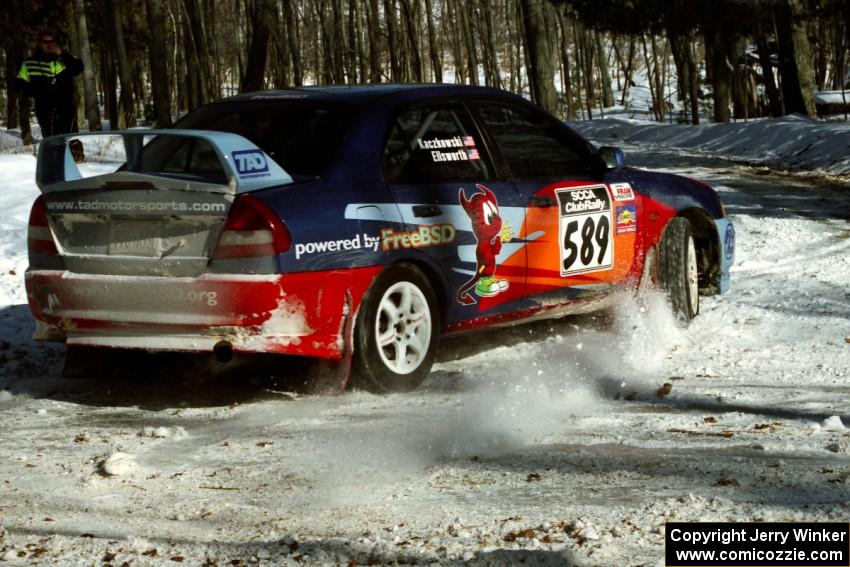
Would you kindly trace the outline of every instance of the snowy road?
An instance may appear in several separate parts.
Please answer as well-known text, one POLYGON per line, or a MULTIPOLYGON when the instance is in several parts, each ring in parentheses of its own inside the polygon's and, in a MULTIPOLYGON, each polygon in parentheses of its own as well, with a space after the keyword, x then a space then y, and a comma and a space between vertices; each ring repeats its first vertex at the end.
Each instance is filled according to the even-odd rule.
MULTIPOLYGON (((850 191, 802 177, 771 174, 700 155, 625 147, 629 163, 681 172, 706 180, 720 190, 739 231, 732 292, 723 298, 703 298, 702 315, 687 329, 679 329, 659 298, 650 298, 645 309, 628 300, 615 321, 568 320, 450 340, 445 358, 422 388, 413 394, 380 397, 357 392, 334 398, 291 397, 260 387, 178 386, 167 367, 99 380, 59 380, 62 348, 32 344, 21 279, 25 260, 11 239, 16 227, 3 226, 2 325, 0 360, 0 524, 0 560, 10 564, 165 563, 201 564, 355 562, 359 564, 470 560, 477 564, 657 565, 661 560, 665 520, 848 520, 850 513, 850 428, 850 384, 850 191)), ((2 204, 8 211, 22 208, 7 195, 2 204)))

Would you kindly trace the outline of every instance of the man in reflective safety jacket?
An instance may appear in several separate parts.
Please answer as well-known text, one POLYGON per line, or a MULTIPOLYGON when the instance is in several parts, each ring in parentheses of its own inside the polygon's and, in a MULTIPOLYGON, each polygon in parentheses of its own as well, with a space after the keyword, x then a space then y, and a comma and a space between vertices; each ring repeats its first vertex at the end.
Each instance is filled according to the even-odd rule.
POLYGON ((36 52, 23 62, 16 79, 19 92, 34 98, 36 116, 44 137, 77 131, 76 112, 73 89, 73 77, 83 72, 83 64, 79 59, 62 50, 53 32, 44 31, 39 34, 36 52))

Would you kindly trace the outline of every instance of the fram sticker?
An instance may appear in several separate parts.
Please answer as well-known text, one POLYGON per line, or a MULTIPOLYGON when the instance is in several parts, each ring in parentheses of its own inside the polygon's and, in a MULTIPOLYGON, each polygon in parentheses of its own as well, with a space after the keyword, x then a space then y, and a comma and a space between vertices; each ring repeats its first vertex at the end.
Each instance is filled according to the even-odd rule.
POLYGON ((615 202, 634 200, 634 194, 630 184, 626 183, 614 183, 610 185, 610 186, 615 202))
POLYGON ((636 232, 636 222, 637 218, 636 207, 635 205, 625 205, 616 207, 616 233, 619 234, 636 232))
POLYGON ((258 150, 239 150, 231 153, 238 174, 240 178, 248 178, 268 176, 269 169, 268 162, 262 151, 258 150))

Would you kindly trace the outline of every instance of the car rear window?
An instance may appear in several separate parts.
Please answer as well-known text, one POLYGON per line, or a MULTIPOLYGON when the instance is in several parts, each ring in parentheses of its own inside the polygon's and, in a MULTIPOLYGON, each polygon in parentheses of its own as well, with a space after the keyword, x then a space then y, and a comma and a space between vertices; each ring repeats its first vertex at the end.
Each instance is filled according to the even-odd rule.
MULTIPOLYGON (((345 138, 354 114, 354 109, 349 105, 338 103, 303 101, 265 102, 241 102, 214 104, 202 108, 186 116, 176 124, 174 128, 223 131, 237 134, 249 140, 271 157, 291 175, 308 176, 319 176, 329 167, 345 138)), ((179 169, 188 174, 197 173, 206 176, 204 172, 195 172, 192 168, 200 163, 192 148, 170 148, 165 163, 157 164, 160 171, 176 173, 179 169)), ((154 165, 146 163, 146 168, 154 165)), ((184 144, 192 142, 179 141, 184 144)))

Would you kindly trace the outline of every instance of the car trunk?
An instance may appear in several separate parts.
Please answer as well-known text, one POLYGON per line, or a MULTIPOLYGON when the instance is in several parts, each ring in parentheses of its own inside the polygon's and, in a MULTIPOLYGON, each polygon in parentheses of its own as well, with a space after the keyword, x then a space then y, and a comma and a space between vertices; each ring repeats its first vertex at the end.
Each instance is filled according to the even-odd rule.
POLYGON ((204 272, 212 255, 233 200, 233 195, 188 188, 177 190, 165 187, 156 181, 145 187, 127 188, 114 179, 108 188, 74 190, 46 196, 45 207, 50 219, 52 231, 68 270, 79 273, 134 275, 196 276, 204 272))
MULTIPOLYGON (((38 175, 50 231, 67 270, 82 274, 194 277, 206 272, 233 203, 238 194, 272 185, 290 182, 291 178, 260 150, 241 137, 232 134, 165 131, 155 133, 159 137, 142 149, 142 134, 124 132, 127 159, 116 171, 105 174, 93 163, 75 164, 65 140, 52 142, 40 155, 38 175)), ((31 267, 38 268, 38 259, 31 254, 31 267)))

